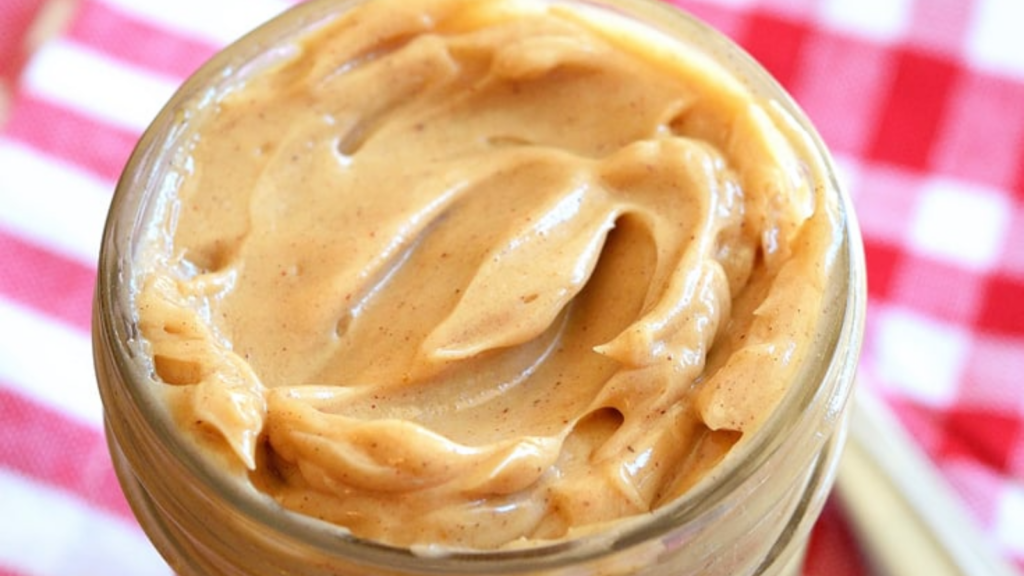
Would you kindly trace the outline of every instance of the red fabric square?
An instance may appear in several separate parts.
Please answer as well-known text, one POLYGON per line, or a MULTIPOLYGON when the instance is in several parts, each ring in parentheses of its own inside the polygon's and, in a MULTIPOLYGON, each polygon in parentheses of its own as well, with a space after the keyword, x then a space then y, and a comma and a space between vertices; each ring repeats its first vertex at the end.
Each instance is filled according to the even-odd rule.
POLYGON ((117 481, 102 431, 69 419, 51 408, 26 399, 11 391, 0 381, 0 434, 13 441, 0 443, 0 467, 12 469, 28 477, 63 489, 102 509, 128 519, 133 517, 117 481))
MULTIPOLYGON (((1011 456, 1007 468, 1007 472, 1009 476, 1019 479, 1024 478, 1024 441, 1019 441, 1023 439, 1018 439, 1014 452, 1011 456)), ((1022 555, 1020 560, 1024 561, 1024 555, 1022 555)))
POLYGON ((810 539, 803 574, 810 576, 861 576, 869 573, 865 559, 850 528, 844 520, 840 504, 834 496, 827 501, 810 539))
POLYGON ((1016 442, 1007 439, 1016 439, 1022 430, 1021 416, 1016 413, 1002 413, 991 410, 980 410, 963 407, 957 407, 950 410, 944 419, 945 435, 944 441, 938 451, 940 458, 952 458, 963 457, 978 461, 997 471, 1006 471, 1016 442))
POLYGON ((44 0, 4 0, 2 11, 4 15, 0 19, 0 61, 0 81, 6 80, 13 83, 18 75, 26 57, 25 37, 37 15, 44 5, 44 0))
POLYGON ((96 271, 81 264, 59 256, 31 244, 0 229, 0 254, 4 255, 4 271, 0 276, 0 296, 29 306, 48 315, 52 315, 86 332, 90 330, 92 298, 96 271))
MULTIPOLYGON (((895 75, 886 95, 884 109, 868 152, 871 158, 882 162, 893 163, 916 169, 923 169, 928 166, 935 138, 943 122, 952 86, 959 72, 958 67, 952 62, 936 56, 909 49, 893 51, 895 59, 895 75)), ((879 97, 879 93, 873 91, 865 97, 879 97)))
POLYGON ((85 1, 80 3, 79 12, 65 35, 70 39, 82 43, 117 59, 151 71, 183 79, 193 72, 216 51, 216 46, 188 38, 165 29, 138 20, 100 2, 85 1))
POLYGON ((997 334, 1017 335, 1024 338, 1024 279, 1009 277, 1003 274, 994 274, 987 283, 986 289, 985 302, 977 321, 978 328, 997 334))
POLYGON ((945 423, 941 418, 941 414, 933 408, 924 406, 895 395, 889 395, 886 400, 910 436, 925 453, 934 456, 946 442, 945 423))
POLYGON ((745 22, 746 27, 737 38, 738 43, 742 46, 770 72, 780 84, 789 89, 800 62, 804 46, 811 32, 806 24, 761 11, 753 11, 745 22))
POLYGON ((1020 150, 1024 148, 1024 84, 1011 82, 1006 79, 988 75, 965 73, 959 77, 951 90, 947 110, 937 133, 932 168, 940 173, 998 188, 1008 189, 1013 186, 1019 168, 1020 150))
POLYGON ((892 290, 893 278, 898 270, 902 255, 902 250, 887 243, 875 241, 865 238, 864 244, 867 273, 868 296, 874 298, 889 299, 892 290))
POLYGON ((116 181, 125 165, 138 139, 138 134, 89 117, 69 108, 56 105, 22 92, 11 102, 14 113, 5 128, 5 136, 57 157, 65 159, 107 181, 116 181))

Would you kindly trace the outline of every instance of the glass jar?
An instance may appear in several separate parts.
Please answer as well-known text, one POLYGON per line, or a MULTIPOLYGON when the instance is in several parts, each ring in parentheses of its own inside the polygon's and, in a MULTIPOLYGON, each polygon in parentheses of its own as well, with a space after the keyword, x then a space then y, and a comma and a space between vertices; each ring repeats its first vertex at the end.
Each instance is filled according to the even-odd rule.
POLYGON ((762 68, 730 41, 677 9, 654 0, 567 1, 613 11, 658 30, 709 57, 763 99, 774 122, 789 127, 785 132, 808 167, 808 178, 840 205, 843 237, 826 293, 825 308, 809 358, 775 412, 751 440, 743 443, 717 470, 717 481, 700 483, 685 497, 638 519, 624 521, 613 531, 522 550, 421 554, 352 537, 344 530, 283 509, 269 497, 227 473, 185 440, 151 388, 153 379, 138 356, 144 352, 130 299, 136 282, 132 269, 149 220, 179 183, 183 150, 192 126, 202 121, 205 106, 224 90, 273 63, 295 37, 361 2, 349 0, 314 0, 295 7, 221 52, 186 82, 143 135, 118 184, 103 238, 94 313, 94 355, 109 444, 121 484, 141 525, 169 564, 181 576, 301 574, 309 576, 496 574, 537 575, 785 575, 798 573, 809 533, 831 487, 844 440, 850 394, 861 341, 866 295, 861 243, 849 199, 839 190, 827 151, 802 112, 762 68))

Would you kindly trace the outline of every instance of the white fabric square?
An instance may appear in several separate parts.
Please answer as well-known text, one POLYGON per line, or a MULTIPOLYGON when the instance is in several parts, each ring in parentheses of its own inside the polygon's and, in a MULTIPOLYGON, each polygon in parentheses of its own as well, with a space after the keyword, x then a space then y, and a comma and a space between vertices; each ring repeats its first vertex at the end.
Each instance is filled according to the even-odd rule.
POLYGON ((856 157, 837 153, 833 155, 836 181, 841 189, 855 201, 857 198, 857 193, 860 189, 862 167, 856 157))
POLYGON ((1021 40, 1024 23, 1024 3, 1020 0, 980 0, 974 3, 975 7, 968 29, 966 50, 969 60, 978 67, 991 72, 1004 73, 1017 76, 1024 74, 1024 44, 1021 40))
POLYGON ((1015 555, 1024 555, 1024 485, 1013 483, 1008 486, 998 504, 998 514, 996 519, 995 534, 999 545, 1014 552, 1015 555))
POLYGON ((920 195, 916 212, 910 225, 909 240, 911 248, 918 253, 934 257, 973 270, 983 271, 992 269, 1001 254, 1007 231, 1011 206, 1007 195, 998 191, 947 179, 934 179, 925 183, 920 195))
POLYGON ((44 483, 0 468, 0 504, 6 520, 0 524, 0 565, 8 573, 48 575, 61 574, 120 574, 136 576, 166 576, 170 571, 135 523, 92 507, 72 495, 44 483))
POLYGON ((877 323, 877 336, 874 340, 876 348, 873 352, 877 374, 885 384, 901 395, 931 406, 945 407, 952 403, 957 393, 957 385, 964 369, 969 343, 967 334, 955 327, 901 308, 878 308, 877 323))
POLYGON ((28 92, 68 109, 133 132, 140 133, 147 127, 178 87, 180 80, 151 72, 137 66, 126 64, 88 47, 68 40, 56 40, 49 43, 35 55, 25 73, 25 86, 28 92))
POLYGON ((67 162, 12 141, 0 138, 0 226, 40 245, 72 258, 90 267, 95 267, 104 225, 115 183, 95 176, 67 162))
POLYGON ((821 6, 821 19, 830 28, 855 34, 873 40, 887 42, 901 38, 908 29, 911 18, 912 0, 826 0, 821 6))
POLYGON ((87 333, 47 316, 40 314, 0 296, 0 380, 6 389, 12 390, 31 400, 84 424, 100 429, 103 424, 103 408, 93 380, 93 362, 91 340, 87 333), (60 350, 60 361, 53 361, 55 350, 60 350))

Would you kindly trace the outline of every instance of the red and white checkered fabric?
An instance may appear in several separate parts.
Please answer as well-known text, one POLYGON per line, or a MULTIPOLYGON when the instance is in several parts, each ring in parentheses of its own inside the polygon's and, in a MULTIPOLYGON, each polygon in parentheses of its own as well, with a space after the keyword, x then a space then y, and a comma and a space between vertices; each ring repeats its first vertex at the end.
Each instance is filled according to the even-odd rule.
MULTIPOLYGON (((853 195, 865 237, 870 297, 861 382, 886 400, 963 499, 987 537, 1013 562, 1024 563, 1024 1, 1010 0, 672 0, 722 30, 762 61, 807 111, 836 155, 844 182, 853 195)), ((79 0, 66 30, 29 55, 24 37, 44 0, 4 0, 0 5, 0 81, 12 91, 6 122, 0 130, 0 576, 142 576, 169 573, 135 523, 115 480, 101 430, 101 408, 93 377, 89 335, 90 304, 100 232, 115 181, 141 131, 180 82, 218 48, 287 6, 288 0, 79 0)), ((830 503, 815 529, 806 573, 825 576, 869 574, 836 503, 830 503)))

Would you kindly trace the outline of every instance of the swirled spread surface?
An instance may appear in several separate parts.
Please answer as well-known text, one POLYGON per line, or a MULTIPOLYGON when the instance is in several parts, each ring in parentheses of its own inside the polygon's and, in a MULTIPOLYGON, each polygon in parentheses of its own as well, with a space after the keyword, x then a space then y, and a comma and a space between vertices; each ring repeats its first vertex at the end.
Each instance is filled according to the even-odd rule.
POLYGON ((342 525, 357 535, 400 546, 433 545, 487 549, 566 537, 621 518, 644 514, 684 494, 773 412, 813 338, 838 234, 834 202, 824 197, 767 104, 700 55, 617 17, 533 1, 402 0, 369 2, 305 35, 276 65, 217 97, 195 134, 169 208, 152 226, 160 233, 143 260, 136 305, 157 382, 182 431, 285 507, 342 525))

